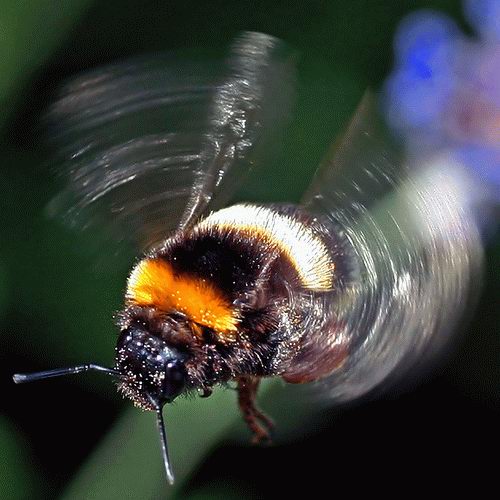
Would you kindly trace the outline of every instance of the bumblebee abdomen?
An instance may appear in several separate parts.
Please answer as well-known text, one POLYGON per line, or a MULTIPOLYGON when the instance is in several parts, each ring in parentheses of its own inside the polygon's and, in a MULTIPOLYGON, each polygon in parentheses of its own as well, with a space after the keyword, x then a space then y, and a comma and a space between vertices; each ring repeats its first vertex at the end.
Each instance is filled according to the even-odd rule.
POLYGON ((254 240, 261 250, 274 251, 289 263, 298 276, 301 285, 306 289, 318 291, 326 291, 332 288, 334 280, 334 263, 331 256, 331 252, 314 226, 315 219, 311 217, 307 218, 298 208, 290 206, 285 208, 277 206, 272 207, 242 204, 226 208, 213 213, 196 226, 195 230, 202 232, 211 232, 222 235, 226 233, 232 234, 235 238, 254 240))

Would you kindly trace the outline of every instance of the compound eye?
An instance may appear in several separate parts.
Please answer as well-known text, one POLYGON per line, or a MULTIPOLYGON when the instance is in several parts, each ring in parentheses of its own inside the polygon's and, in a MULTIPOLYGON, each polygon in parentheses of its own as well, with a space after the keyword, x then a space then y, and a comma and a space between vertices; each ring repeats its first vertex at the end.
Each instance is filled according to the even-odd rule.
POLYGON ((162 396, 168 402, 172 401, 176 397, 183 391, 185 386, 187 373, 183 362, 179 360, 170 360, 165 367, 165 377, 163 381, 162 396))

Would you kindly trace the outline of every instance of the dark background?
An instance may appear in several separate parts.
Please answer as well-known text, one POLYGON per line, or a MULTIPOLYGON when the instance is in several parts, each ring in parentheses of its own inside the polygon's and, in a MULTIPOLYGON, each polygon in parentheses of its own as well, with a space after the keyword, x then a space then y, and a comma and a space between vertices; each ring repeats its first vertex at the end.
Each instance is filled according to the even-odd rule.
MULTIPOLYGON (((146 462, 125 444, 106 452, 119 460, 109 467, 123 468, 120 483, 101 488, 101 481, 114 481, 105 456, 93 452, 107 432, 121 443, 115 422, 130 405, 117 396, 109 381, 93 375, 16 387, 11 381, 11 373, 75 364, 88 360, 111 364, 116 334, 111 317, 120 305, 129 260, 116 260, 116 266, 97 270, 90 256, 90 241, 44 216, 44 208, 59 185, 43 161, 37 142, 37 117, 55 87, 68 75, 124 56, 166 49, 222 49, 240 30, 257 30, 280 37, 299 52, 297 108, 287 134, 283 153, 270 167, 265 180, 253 179, 247 188, 247 198, 297 201, 323 155, 367 87, 377 88, 392 67, 392 38, 401 16, 417 8, 432 7, 447 12, 467 31, 458 1, 308 1, 266 2, 193 1, 135 2, 131 1, 87 2, 74 0, 59 6, 50 1, 23 5, 1 1, 5 41, 0 58, 4 67, 0 80, 1 111, 0 237, 0 444, 2 467, 0 474, 0 498, 54 498, 66 491, 66 498, 115 498, 129 498, 119 488, 130 492, 130 498, 162 498, 175 492, 164 490, 160 478, 142 472, 160 461, 157 445, 131 426, 147 455, 146 462), (67 490, 80 466, 87 461, 87 468, 67 490)), ((500 444, 499 433, 500 343, 498 327, 498 294, 499 238, 488 243, 482 296, 460 343, 432 376, 411 391, 332 412, 321 412, 322 419, 291 440, 278 439, 277 445, 266 449, 249 447, 239 438, 241 429, 205 444, 204 437, 212 432, 202 413, 193 417, 201 438, 197 447, 184 449, 197 457, 189 481, 181 480, 175 494, 183 498, 271 498, 278 490, 283 496, 324 487, 332 497, 345 488, 354 493, 368 486, 372 492, 399 491, 395 481, 402 481, 406 490, 417 486, 430 490, 432 478, 444 487, 470 480, 479 486, 489 482, 500 444)), ((220 406, 207 400, 205 406, 187 401, 179 412, 210 412, 212 419, 228 419, 225 403, 220 406)), ((182 431, 175 435, 182 449, 182 431)), ((184 466, 174 459, 176 469, 184 466)))

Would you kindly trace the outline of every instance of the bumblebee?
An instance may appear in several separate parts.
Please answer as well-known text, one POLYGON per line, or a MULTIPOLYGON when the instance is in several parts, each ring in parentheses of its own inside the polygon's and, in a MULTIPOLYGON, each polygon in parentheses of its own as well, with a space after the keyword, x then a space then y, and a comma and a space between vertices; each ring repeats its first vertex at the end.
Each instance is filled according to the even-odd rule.
POLYGON ((50 208, 78 227, 104 229, 120 246, 131 240, 143 251, 127 278, 124 307, 117 315, 118 335, 114 368, 88 365, 13 376, 16 383, 92 370, 104 371, 117 379, 119 390, 139 408, 156 412, 167 478, 173 482, 162 413, 163 406, 189 390, 208 397, 215 386, 236 381, 240 409, 256 443, 269 440, 273 424, 254 402, 261 378, 278 376, 293 384, 311 383, 329 402, 355 399, 391 384, 443 348, 469 292, 471 279, 480 265, 480 247, 474 221, 462 192, 456 190, 458 176, 434 167, 415 172, 391 154, 373 125, 371 99, 366 96, 342 140, 319 169, 301 204, 226 204, 248 170, 259 168, 290 113, 293 90, 293 54, 277 39, 260 33, 243 33, 233 44, 228 57, 220 64, 193 63, 168 55, 141 58, 100 68, 68 82, 46 115, 46 125, 57 148, 56 158, 67 185, 50 208))

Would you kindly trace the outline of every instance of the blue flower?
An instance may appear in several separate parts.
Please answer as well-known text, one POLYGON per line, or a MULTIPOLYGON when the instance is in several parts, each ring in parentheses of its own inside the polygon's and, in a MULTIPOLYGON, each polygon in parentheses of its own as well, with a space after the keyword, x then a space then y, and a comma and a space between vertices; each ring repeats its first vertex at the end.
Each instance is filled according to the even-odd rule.
POLYGON ((500 41, 500 0, 464 0, 464 12, 467 19, 483 39, 500 41))
POLYGON ((409 15, 401 23, 395 36, 394 46, 396 61, 396 67, 403 67, 410 71, 416 80, 425 80, 451 71, 453 67, 453 62, 456 41, 460 35, 458 28, 454 22, 442 14, 429 10, 423 10, 409 15))
POLYGON ((454 89, 454 80, 453 75, 456 56, 456 47, 459 31, 455 24, 444 16, 432 11, 421 11, 408 16, 401 24, 396 34, 394 45, 395 51, 395 69, 386 84, 386 108, 389 120, 398 131, 406 133, 416 133, 418 129, 427 134, 439 135, 439 119, 454 89))
POLYGON ((500 199, 500 0, 466 0, 464 4, 465 12, 472 25, 477 29, 480 40, 471 39, 462 34, 455 23, 443 14, 428 10, 417 12, 404 19, 398 29, 394 40, 395 68, 385 83, 383 104, 388 122, 405 142, 408 149, 414 153, 420 151, 426 154, 446 150, 459 160, 481 181, 493 190, 495 198, 500 199))
POLYGON ((463 165, 474 165, 475 171, 480 180, 485 184, 489 185, 493 189, 500 189, 500 149, 498 148, 469 145, 465 145, 455 149, 455 156, 463 165))

